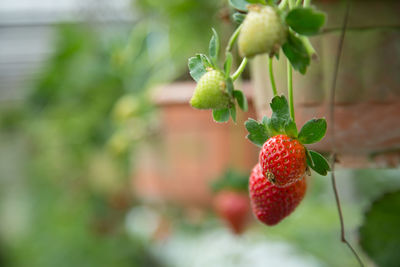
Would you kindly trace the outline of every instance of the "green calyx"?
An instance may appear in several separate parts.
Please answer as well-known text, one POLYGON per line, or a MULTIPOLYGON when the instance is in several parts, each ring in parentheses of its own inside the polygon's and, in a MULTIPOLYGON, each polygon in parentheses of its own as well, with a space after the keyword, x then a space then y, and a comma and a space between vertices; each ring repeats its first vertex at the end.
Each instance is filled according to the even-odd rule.
MULTIPOLYGON (((271 119, 265 116, 260 122, 253 119, 250 119, 245 122, 245 127, 249 133, 247 137, 251 142, 260 147, 271 137, 276 135, 283 134, 295 139, 299 140, 300 143, 305 144, 311 144, 320 141, 326 135, 327 124, 325 119, 312 119, 305 124, 299 132, 297 131, 297 127, 290 115, 289 106, 285 96, 275 96, 272 100, 270 104, 272 111, 271 119)), ((321 175, 326 175, 330 168, 326 159, 321 155, 315 151, 307 150, 307 165, 321 175)))
POLYGON ((210 70, 203 75, 200 79, 196 87, 193 95, 190 101, 191 106, 198 109, 220 109, 229 108, 231 100, 228 93, 226 89, 226 82, 223 73, 217 70, 210 70))

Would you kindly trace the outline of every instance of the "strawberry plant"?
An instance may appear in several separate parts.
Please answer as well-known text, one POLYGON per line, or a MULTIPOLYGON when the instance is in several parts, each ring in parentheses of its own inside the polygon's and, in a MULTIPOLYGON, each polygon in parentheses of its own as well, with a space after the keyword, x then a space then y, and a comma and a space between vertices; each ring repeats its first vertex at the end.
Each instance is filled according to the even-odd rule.
POLYGON ((312 144, 321 140, 326 132, 327 124, 325 119, 311 119, 298 132, 295 117, 293 99, 292 68, 305 74, 312 57, 316 54, 307 36, 317 34, 325 22, 325 14, 310 6, 310 1, 304 1, 302 6, 300 1, 281 1, 278 5, 276 1, 252 0, 231 0, 230 4, 237 12, 232 16, 239 25, 232 35, 225 49, 225 60, 222 69, 219 64, 220 41, 217 33, 213 28, 213 34, 210 41, 208 55, 199 54, 189 59, 189 67, 190 73, 197 85, 190 103, 195 108, 213 110, 213 117, 216 122, 227 122, 230 117, 236 122, 236 103, 242 110, 247 111, 247 102, 243 92, 234 88, 234 82, 241 74, 246 66, 248 59, 260 54, 267 53, 270 57, 270 69, 271 85, 274 96, 270 105, 272 112, 271 118, 265 117, 260 121, 250 119, 244 124, 249 133, 247 138, 256 145, 262 147, 259 158, 259 165, 262 173, 274 187, 286 187, 297 183, 313 170, 322 175, 326 175, 330 169, 328 162, 322 155, 305 147, 306 144, 312 144), (279 58, 279 53, 281 49, 286 57, 288 65, 288 91, 289 101, 283 96, 278 96, 271 63, 274 57, 279 58), (231 74, 232 62, 232 48, 237 40, 239 53, 243 58, 241 63, 237 70, 231 74))
MULTIPOLYGON (((334 160, 330 165, 325 157, 315 151, 309 150, 305 145, 316 143, 323 139, 327 130, 327 121, 323 118, 314 118, 305 123, 299 131, 295 121, 292 74, 293 69, 304 76, 312 59, 316 58, 316 52, 309 40, 310 36, 319 34, 325 22, 325 14, 312 6, 310 0, 228 0, 235 12, 232 17, 238 26, 230 38, 225 49, 225 58, 222 68, 219 64, 220 43, 218 35, 214 29, 209 48, 209 55, 199 54, 189 59, 190 74, 198 84, 190 103, 195 108, 212 110, 213 117, 216 122, 227 122, 231 118, 236 123, 236 105, 246 112, 247 102, 242 91, 235 88, 234 81, 240 77, 249 59, 261 54, 269 54, 269 74, 273 96, 270 105, 272 112, 271 118, 264 116, 261 121, 249 119, 245 122, 248 140, 261 148, 259 159, 250 176, 249 189, 251 203, 254 215, 262 222, 268 225, 274 225, 293 212, 303 198, 306 191, 306 176, 311 174, 310 169, 325 177, 334 167, 334 160), (281 53, 286 57, 287 65, 288 98, 278 95, 272 65, 273 59, 281 59, 281 53), (232 48, 237 41, 239 55, 243 57, 238 69, 232 73, 232 48)), ((362 264, 354 250, 344 237, 344 226, 334 176, 332 171, 332 182, 338 207, 342 231, 342 241, 346 243, 362 264)), ((345 17, 339 48, 342 44, 347 23, 348 12, 345 17)), ((340 56, 339 52, 332 89, 333 97, 340 56)))

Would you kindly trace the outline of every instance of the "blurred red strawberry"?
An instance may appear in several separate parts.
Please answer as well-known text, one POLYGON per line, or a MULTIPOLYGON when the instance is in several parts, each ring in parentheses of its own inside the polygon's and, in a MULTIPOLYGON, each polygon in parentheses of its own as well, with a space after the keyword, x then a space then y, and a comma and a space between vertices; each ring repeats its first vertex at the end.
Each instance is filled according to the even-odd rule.
POLYGON ((247 194, 246 193, 230 190, 224 190, 218 192, 214 200, 214 208, 219 217, 223 219, 232 230, 235 234, 240 234, 244 231, 249 218, 250 206, 250 202, 247 194))

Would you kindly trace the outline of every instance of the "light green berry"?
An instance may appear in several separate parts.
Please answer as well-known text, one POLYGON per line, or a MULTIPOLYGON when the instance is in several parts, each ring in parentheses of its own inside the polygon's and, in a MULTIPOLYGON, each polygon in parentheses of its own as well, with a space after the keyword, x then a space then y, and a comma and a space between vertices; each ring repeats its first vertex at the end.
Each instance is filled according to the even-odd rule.
POLYGON ((137 97, 135 97, 132 95, 124 95, 119 99, 114 107, 113 112, 114 119, 118 121, 118 122, 122 122, 127 120, 138 114, 138 113, 140 109, 140 102, 137 97))
POLYGON ((210 70, 203 75, 200 79, 196 87, 193 95, 190 101, 191 106, 198 109, 221 109, 229 107, 230 103, 230 98, 227 92, 226 88, 226 84, 224 76, 220 71, 214 70, 210 70))
POLYGON ((286 39, 287 33, 287 28, 276 10, 272 6, 250 5, 249 8, 249 12, 246 17, 241 28, 238 41, 239 51, 242 57, 252 57, 258 54, 262 54, 266 53, 271 54, 277 52, 286 39))

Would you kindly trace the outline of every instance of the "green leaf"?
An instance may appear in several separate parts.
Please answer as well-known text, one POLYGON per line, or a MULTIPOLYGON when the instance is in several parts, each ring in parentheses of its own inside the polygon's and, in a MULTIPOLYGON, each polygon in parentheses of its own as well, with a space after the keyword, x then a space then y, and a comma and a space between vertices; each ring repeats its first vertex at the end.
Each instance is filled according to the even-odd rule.
POLYGON ((230 116, 230 110, 227 108, 223 109, 213 110, 212 115, 213 113, 213 119, 217 122, 221 123, 226 122, 229 120, 230 116))
POLYGON ((282 47, 282 49, 284 53, 291 63, 291 64, 295 70, 299 71, 301 74, 305 74, 308 66, 309 66, 310 62, 310 57, 305 47, 303 42, 296 36, 293 33, 289 32, 287 41, 282 47))
POLYGON ((266 126, 262 123, 250 118, 245 122, 245 126, 247 130, 249 133, 247 137, 251 142, 260 147, 267 141, 269 137, 266 126))
POLYGON ((234 98, 236 99, 239 106, 243 111, 247 111, 248 109, 248 105, 246 96, 244 95, 242 91, 238 90, 234 90, 233 93, 234 98))
POLYGON ((232 16, 233 20, 238 24, 240 25, 244 20, 246 18, 246 14, 241 13, 237 12, 235 12, 232 16))
POLYGON ((313 8, 308 7, 306 8, 298 7, 290 11, 286 17, 286 23, 296 32, 302 35, 314 35, 318 33, 325 22, 325 13, 318 11, 313 8))
POLYGON ((274 136, 282 133, 283 132, 276 131, 273 127, 271 121, 271 119, 265 116, 264 116, 262 120, 263 124, 265 125, 268 136, 274 136))
POLYGON ((229 0, 229 4, 235 9, 246 12, 247 11, 247 7, 246 7, 248 4, 248 2, 244 0, 229 0))
POLYGON ((273 112, 270 120, 264 116, 264 123, 268 131, 269 135, 286 134, 293 138, 297 138, 298 135, 296 123, 291 119, 290 114, 288 103, 285 96, 275 96, 272 100, 270 104, 271 108, 273 112))
POLYGON ((271 122, 270 124, 271 119, 266 116, 263 116, 262 121, 261 121, 264 125, 266 129, 266 131, 269 137, 274 136, 274 135, 278 134, 278 133, 274 131, 275 130, 270 127, 271 122))
POLYGON ((267 125, 269 120, 270 120, 267 116, 263 116, 262 121, 263 124, 266 125, 267 125))
POLYGON ((201 56, 200 57, 203 63, 203 65, 206 69, 208 68, 212 68, 213 66, 212 62, 210 60, 207 55, 201 54, 197 54, 201 56))
POLYGON ((231 116, 234 123, 236 123, 236 107, 235 105, 231 105, 233 106, 229 109, 230 111, 230 116, 231 116))
POLYGON ((376 266, 395 267, 399 266, 400 258, 399 250, 400 246, 400 218, 399 214, 400 206, 400 191, 396 191, 384 195, 372 203, 371 208, 364 214, 364 222, 359 231, 360 241, 361 246, 371 259, 375 261, 376 266))
POLYGON ((285 124, 285 132, 289 137, 293 138, 297 138, 298 136, 297 126, 296 125, 294 121, 292 120, 291 120, 285 124))
POLYGON ((310 167, 319 174, 325 176, 327 175, 328 171, 330 171, 330 167, 328 161, 320 154, 314 151, 310 150, 309 149, 309 153, 311 157, 312 161, 307 158, 307 163, 309 167, 310 167), (313 162, 314 164, 311 163, 313 162))
POLYGON ((202 76, 206 73, 206 69, 204 65, 202 60, 201 55, 197 55, 194 57, 189 58, 188 63, 189 71, 192 78, 197 82, 199 81, 202 76))
POLYGON ((218 35, 214 28, 212 28, 213 34, 210 41, 209 46, 209 54, 212 61, 215 67, 217 66, 219 50, 220 48, 220 44, 218 35))
POLYGON ((300 129, 299 137, 299 141, 304 144, 310 144, 315 143, 319 141, 325 136, 327 128, 327 124, 325 119, 312 119, 305 123, 301 130, 300 129))
POLYGON ((275 96, 272 100, 270 104, 271 108, 273 112, 271 118, 268 122, 268 127, 274 130, 275 132, 280 133, 285 133, 286 124, 290 123, 291 120, 288 103, 285 97, 286 96, 275 96))
POLYGON ((227 91, 230 96, 233 96, 234 87, 232 78, 230 77, 229 76, 226 80, 226 87, 227 91))
POLYGON ((232 54, 229 52, 227 52, 226 55, 225 63, 224 64, 225 78, 227 78, 231 75, 230 74, 232 63, 232 54))

